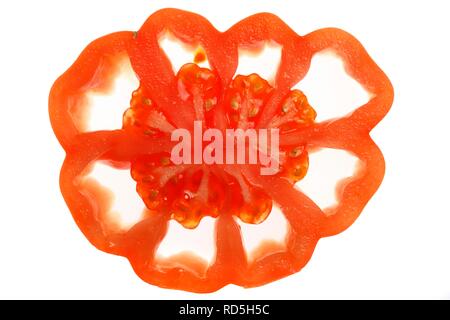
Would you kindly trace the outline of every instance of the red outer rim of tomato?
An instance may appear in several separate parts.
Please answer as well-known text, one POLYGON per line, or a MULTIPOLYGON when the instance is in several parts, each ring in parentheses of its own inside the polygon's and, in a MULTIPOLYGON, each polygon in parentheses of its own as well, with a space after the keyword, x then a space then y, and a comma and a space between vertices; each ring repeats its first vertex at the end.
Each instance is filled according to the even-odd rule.
MULTIPOLYGON (((100 250, 127 257, 138 275, 146 282, 163 287, 198 292, 211 292, 231 283, 245 287, 259 286, 299 271, 306 265, 319 239, 342 232, 352 224, 380 185, 384 175, 384 158, 370 137, 369 132, 387 113, 393 101, 393 89, 389 80, 354 37, 340 29, 328 28, 315 31, 305 36, 299 36, 274 14, 262 13, 248 17, 224 32, 218 32, 204 17, 176 9, 163 9, 151 15, 138 32, 118 32, 99 38, 88 45, 75 62, 53 85, 49 99, 49 110, 52 127, 60 143, 66 152, 66 158, 61 170, 60 183, 62 194, 76 222, 89 241, 100 250), (164 30, 168 30, 187 43, 199 44, 204 48, 212 70, 218 74, 222 86, 227 86, 233 78, 238 64, 238 47, 247 47, 259 41, 273 40, 282 46, 282 58, 275 81, 275 91, 265 107, 257 125, 263 128, 275 113, 277 107, 290 88, 307 74, 313 54, 331 48, 343 59, 348 73, 372 94, 369 102, 355 110, 350 116, 314 124, 299 133, 281 136, 280 145, 306 144, 311 147, 325 147, 345 150, 358 157, 361 165, 356 173, 339 186, 338 205, 325 213, 311 200, 285 180, 272 176, 260 176, 246 167, 242 172, 251 183, 263 187, 280 207, 290 225, 285 252, 274 253, 251 263, 247 262, 239 227, 231 215, 223 214, 217 218, 215 236, 217 250, 215 260, 202 275, 179 267, 162 268, 155 259, 155 251, 167 231, 169 215, 150 215, 126 232, 119 232, 105 228, 100 215, 107 202, 95 185, 81 182, 95 161, 107 161, 115 167, 128 167, 131 159, 139 154, 166 151, 171 148, 168 139, 149 139, 122 130, 83 132, 83 118, 77 123, 72 116, 74 110, 83 109, 86 87, 104 90, 110 87, 116 73, 113 56, 122 55, 129 56, 134 70, 145 88, 151 93, 151 97, 168 115, 177 127, 187 127, 193 119, 192 113, 171 107, 177 102, 172 92, 174 75, 169 61, 158 44, 158 36, 164 30), (87 189, 98 196, 95 202, 85 194, 87 189)), ((214 114, 216 127, 225 128, 224 110, 217 108, 214 114)))

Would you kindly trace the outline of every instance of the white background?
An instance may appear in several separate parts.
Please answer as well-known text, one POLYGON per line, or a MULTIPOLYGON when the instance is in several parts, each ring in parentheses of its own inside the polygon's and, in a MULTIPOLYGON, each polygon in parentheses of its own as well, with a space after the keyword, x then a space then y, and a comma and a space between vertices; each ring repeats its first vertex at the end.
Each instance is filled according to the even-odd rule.
POLYGON ((0 62, 1 144, 0 171, 0 298, 78 298, 213 299, 229 298, 238 299, 379 298, 450 298, 450 259, 449 158, 450 114, 449 80, 450 68, 449 23, 447 1, 341 1, 155 1, 1 1, 0 8, 1 57, 0 62), (162 7, 176 7, 200 13, 209 19, 220 31, 252 13, 268 11, 276 14, 301 35, 322 27, 339 27, 355 35, 390 78, 395 88, 395 101, 391 112, 373 132, 373 136, 385 155, 387 172, 382 186, 354 225, 344 233, 320 241, 310 262, 300 273, 259 288, 251 289, 229 286, 213 294, 201 295, 157 288, 142 282, 134 273, 125 259, 102 253, 89 244, 74 223, 59 192, 58 177, 64 154, 52 132, 48 119, 47 104, 48 93, 53 82, 75 59, 81 50, 92 40, 107 33, 122 30, 137 30, 151 13, 162 7))

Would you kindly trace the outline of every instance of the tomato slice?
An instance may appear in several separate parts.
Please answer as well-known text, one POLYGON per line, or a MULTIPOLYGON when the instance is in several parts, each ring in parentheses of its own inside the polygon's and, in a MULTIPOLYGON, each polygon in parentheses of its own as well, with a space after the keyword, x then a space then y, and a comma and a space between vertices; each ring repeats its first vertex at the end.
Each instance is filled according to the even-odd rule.
MULTIPOLYGON (((337 29, 322 29, 304 36, 297 35, 276 16, 265 13, 246 18, 224 32, 219 32, 204 18, 196 14, 174 9, 165 9, 152 14, 138 32, 119 32, 97 39, 88 46, 76 61, 53 85, 49 100, 50 119, 55 133, 66 153, 60 177, 62 194, 77 224, 92 244, 103 251, 127 257, 138 275, 145 281, 163 287, 198 292, 211 292, 231 283, 246 287, 259 286, 299 271, 308 261, 319 238, 340 233, 352 224, 380 185, 384 174, 384 158, 369 136, 370 131, 390 109, 393 99, 393 89, 387 77, 372 60, 358 41, 349 34, 337 29), (174 146, 171 136, 175 129, 184 129, 194 134, 194 120, 204 130, 211 128, 220 130, 276 129, 279 134, 279 165, 276 174, 262 175, 260 171, 261 164, 198 163, 194 164, 176 164, 170 156, 174 146), (372 94, 370 101, 344 118, 316 123, 316 112, 303 92, 292 87, 307 74, 312 55, 326 49, 332 49, 343 59, 348 73, 372 94), (293 186, 308 173, 310 149, 323 147, 347 150, 357 157, 362 164, 354 175, 339 186, 339 204, 326 212, 293 186), (124 111, 122 129, 85 132, 86 96, 89 90, 111 87, 117 73, 119 61, 124 57, 128 59, 141 84, 130 95, 130 107, 124 111), (114 168, 129 169, 145 208, 142 218, 130 228, 113 227, 104 221, 110 206, 110 199, 99 185, 86 178, 96 161, 106 162, 114 168), (215 218, 216 257, 210 266, 191 255, 176 256, 170 264, 160 264, 156 258, 157 248, 167 232, 168 222, 172 219, 189 229, 195 228, 206 215, 215 218), (259 224, 269 216, 274 205, 279 206, 290 226, 284 252, 269 252, 269 247, 263 247, 268 253, 253 261, 248 259, 242 241, 238 219, 245 223, 259 224), (282 48, 282 58, 273 84, 256 74, 236 75, 239 48, 255 48, 265 41, 276 41, 282 48), (198 49, 193 60, 174 73, 170 61, 159 46, 159 36, 166 30, 198 49), (197 64, 207 59, 211 68, 201 68, 197 64)), ((201 141, 201 150, 207 148, 208 143, 201 141)), ((244 146, 250 152, 250 143, 244 146)))

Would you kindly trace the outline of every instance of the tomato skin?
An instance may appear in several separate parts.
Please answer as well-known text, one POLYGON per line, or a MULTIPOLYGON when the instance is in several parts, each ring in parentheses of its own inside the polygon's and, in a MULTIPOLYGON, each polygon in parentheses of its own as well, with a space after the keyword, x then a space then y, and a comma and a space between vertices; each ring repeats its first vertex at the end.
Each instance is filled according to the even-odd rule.
MULTIPOLYGON (((298 35, 276 16, 265 13, 253 15, 239 22, 224 32, 218 32, 204 17, 176 9, 163 9, 151 15, 138 32, 118 32, 99 38, 88 45, 75 62, 53 85, 49 99, 49 111, 52 127, 66 154, 60 177, 61 192, 79 228, 94 246, 103 251, 128 258, 135 272, 146 282, 163 287, 203 293, 215 291, 230 283, 246 287, 259 286, 301 270, 309 260, 319 239, 341 233, 354 222, 380 185, 384 175, 385 164, 382 154, 368 134, 390 109, 393 101, 393 88, 389 80, 354 37, 342 30, 331 28, 318 30, 304 36, 298 35), (179 94, 179 79, 183 80, 189 93, 195 85, 207 87, 203 97, 211 109, 204 113, 206 123, 220 129, 236 126, 228 118, 231 102, 228 89, 244 78, 236 80, 235 73, 238 63, 238 48, 259 46, 262 41, 274 41, 283 46, 281 62, 273 85, 270 89, 263 81, 264 94, 259 92, 257 98, 264 100, 264 106, 254 116, 254 128, 267 128, 280 114, 280 109, 287 98, 294 96, 302 101, 303 97, 290 89, 306 75, 313 55, 325 49, 332 49, 343 59, 348 73, 372 94, 371 100, 346 117, 319 123, 314 122, 315 110, 308 107, 302 108, 304 125, 297 126, 287 123, 280 137, 280 148, 293 155, 283 172, 273 176, 261 176, 255 167, 243 165, 234 174, 247 182, 259 199, 268 199, 279 206, 290 225, 285 251, 268 254, 254 262, 248 259, 242 241, 240 228, 235 219, 243 207, 234 210, 226 205, 225 197, 219 187, 220 209, 212 215, 216 218, 215 238, 217 255, 211 265, 192 256, 178 256, 179 262, 162 266, 154 254, 166 233, 169 220, 176 217, 170 211, 146 209, 141 220, 129 229, 120 228, 105 221, 111 202, 109 195, 99 184, 86 179, 95 161, 103 161, 117 168, 134 168, 134 180, 143 181, 140 159, 149 155, 169 153, 173 145, 168 135, 161 132, 170 126, 191 129, 193 120, 199 116, 191 106, 192 98, 182 99, 179 94), (337 205, 325 212, 304 194, 293 188, 293 182, 307 174, 307 148, 333 148, 345 150, 356 156, 360 162, 357 172, 338 187, 339 200, 337 205), (117 64, 122 57, 128 58, 141 83, 124 118, 123 127, 116 130, 86 132, 87 115, 84 111, 87 90, 108 91, 118 71, 117 64), (214 74, 214 78, 208 78, 207 86, 189 77, 177 78, 168 59, 158 44, 158 37, 163 30, 169 30, 176 36, 186 42, 204 49, 196 59, 203 60, 205 54, 212 69, 201 71, 214 74), (154 116, 145 106, 151 104, 158 113, 164 114, 166 121, 159 131, 147 126, 136 125, 136 120, 154 116)), ((142 193, 153 198, 154 194, 143 188, 142 193)), ((198 72, 195 65, 185 67, 198 72)), ((247 215, 245 219, 251 222, 253 217, 247 215)))

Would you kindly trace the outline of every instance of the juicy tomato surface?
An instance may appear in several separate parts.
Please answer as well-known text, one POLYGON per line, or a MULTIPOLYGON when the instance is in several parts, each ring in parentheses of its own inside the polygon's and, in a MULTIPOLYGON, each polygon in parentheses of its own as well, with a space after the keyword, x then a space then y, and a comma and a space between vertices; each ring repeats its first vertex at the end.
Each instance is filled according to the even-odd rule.
MULTIPOLYGON (((354 222, 379 186, 384 175, 384 158, 368 134, 390 109, 393 99, 393 89, 388 79, 355 38, 342 30, 331 28, 318 30, 304 36, 298 35, 276 16, 266 13, 257 14, 240 21, 225 32, 219 32, 204 18, 196 14, 175 9, 164 9, 152 14, 138 32, 119 32, 102 37, 89 44, 76 61, 53 85, 49 100, 49 110, 52 127, 66 154, 60 177, 62 194, 76 222, 89 241, 100 250, 128 258, 137 274, 146 282, 162 287, 198 292, 212 292, 230 283, 246 287, 258 286, 300 271, 308 262, 319 239, 342 232, 354 222), (277 129, 279 133, 279 170, 273 175, 261 175, 258 164, 174 164, 170 156, 175 143, 171 139, 171 132, 180 128, 193 132, 193 121, 200 123, 203 130, 214 128, 223 132, 228 129, 277 129), (316 122, 316 111, 302 91, 292 88, 307 74, 313 55, 324 50, 333 50, 344 62, 347 73, 361 84, 370 94, 370 100, 347 116, 322 122, 316 122), (309 163, 308 152, 317 148, 331 148, 345 150, 358 158, 360 165, 354 175, 338 185, 338 204, 324 211, 293 185, 307 175, 309 163), (130 104, 124 112, 122 127, 115 130, 87 131, 88 116, 88 91, 107 92, 112 87, 123 59, 128 59, 141 84, 130 95, 130 104), (118 169, 129 169, 138 194, 146 208, 141 217, 133 226, 124 228, 108 221, 112 199, 99 183, 87 178, 96 162, 102 162, 118 169), (155 254, 167 232, 169 220, 173 219, 188 229, 195 229, 205 216, 215 217, 215 259, 209 264, 193 255, 178 255, 168 264, 161 264, 155 254), (261 246, 259 259, 249 259, 244 247, 238 220, 250 224, 259 224, 267 218, 276 204, 290 225, 283 250, 270 250, 271 245, 261 246), (258 48, 266 41, 274 41, 282 47, 281 59, 273 84, 254 73, 246 75, 236 74, 239 48, 258 48), (187 44, 199 48, 193 60, 174 72, 169 59, 159 45, 159 37, 166 29, 187 44), (207 59, 210 67, 202 68, 198 64, 207 59)), ((202 151, 209 143, 202 143, 202 151)))

